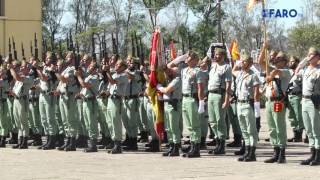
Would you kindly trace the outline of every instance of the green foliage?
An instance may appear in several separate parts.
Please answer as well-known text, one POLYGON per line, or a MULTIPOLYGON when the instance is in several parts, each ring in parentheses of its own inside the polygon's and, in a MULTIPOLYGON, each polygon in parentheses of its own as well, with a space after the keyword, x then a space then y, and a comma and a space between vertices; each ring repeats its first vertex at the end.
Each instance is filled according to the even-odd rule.
POLYGON ((290 53, 297 56, 302 57, 307 53, 309 47, 312 46, 319 48, 320 48, 320 33, 319 35, 320 30, 320 26, 315 24, 309 24, 307 25, 301 26, 297 26, 295 27, 291 30, 290 31, 288 35, 289 43, 288 41, 289 51, 290 53))

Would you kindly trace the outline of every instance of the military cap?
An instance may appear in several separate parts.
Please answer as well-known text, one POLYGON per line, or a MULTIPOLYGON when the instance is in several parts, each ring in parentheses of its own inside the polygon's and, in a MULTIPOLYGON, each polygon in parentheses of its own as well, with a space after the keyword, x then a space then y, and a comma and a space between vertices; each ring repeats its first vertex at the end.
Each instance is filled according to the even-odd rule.
POLYGON ((245 53, 241 55, 241 60, 244 61, 252 61, 252 58, 246 53, 245 53))
POLYGON ((136 57, 133 57, 132 59, 132 63, 140 63, 140 59, 136 57))
POLYGON ((287 61, 288 59, 288 58, 284 52, 283 51, 279 51, 275 59, 275 63, 276 62, 283 60, 287 61))
POLYGON ((320 54, 318 50, 314 47, 310 47, 308 53, 308 55, 319 55, 320 54))
POLYGON ((215 53, 224 54, 226 53, 226 50, 221 48, 216 48, 215 51, 215 53))

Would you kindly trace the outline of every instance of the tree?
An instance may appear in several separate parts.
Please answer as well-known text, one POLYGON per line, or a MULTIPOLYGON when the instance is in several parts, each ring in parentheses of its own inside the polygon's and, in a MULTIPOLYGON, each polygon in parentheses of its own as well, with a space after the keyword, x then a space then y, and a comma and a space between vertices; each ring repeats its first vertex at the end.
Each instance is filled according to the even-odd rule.
POLYGON ((61 27, 61 20, 64 14, 65 1, 61 0, 42 0, 42 6, 43 4, 42 13, 42 17, 44 37, 50 37, 50 46, 52 51, 56 50, 55 49, 55 38, 56 34, 58 34, 61 27), (46 31, 49 34, 45 34, 46 31))
POLYGON ((142 0, 143 4, 148 10, 148 12, 150 17, 152 28, 153 30, 157 25, 157 17, 158 15, 160 10, 168 6, 174 0, 142 0))

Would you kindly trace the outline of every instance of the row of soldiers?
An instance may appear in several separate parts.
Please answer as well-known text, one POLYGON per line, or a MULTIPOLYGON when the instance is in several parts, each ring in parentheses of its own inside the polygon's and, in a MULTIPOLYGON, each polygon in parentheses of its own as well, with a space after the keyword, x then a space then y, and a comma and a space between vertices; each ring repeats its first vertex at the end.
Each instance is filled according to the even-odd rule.
MULTIPOLYGON (((168 149, 162 156, 180 156, 181 136, 184 127, 190 134, 190 145, 183 148, 183 157, 200 157, 200 150, 204 143, 208 132, 208 124, 214 135, 215 148, 207 152, 211 154, 224 155, 228 128, 226 121, 226 114, 232 125, 235 140, 243 139, 242 148, 234 153, 241 156, 238 161, 256 161, 255 153, 260 125, 260 97, 266 97, 266 113, 270 135, 270 141, 274 149, 274 155, 265 163, 285 163, 285 151, 287 138, 285 117, 286 105, 290 109, 295 134, 294 141, 301 139, 302 130, 306 129, 312 156, 300 164, 316 165, 320 163, 320 142, 318 138, 319 128, 320 74, 319 65, 320 52, 314 48, 310 48, 307 58, 300 62, 295 58, 289 58, 282 52, 271 51, 270 57, 265 57, 264 52, 259 55, 259 63, 254 66, 253 60, 249 55, 243 54, 241 58, 241 63, 236 63, 233 67, 225 61, 226 53, 224 49, 216 48, 213 61, 208 56, 200 61, 196 52, 190 52, 177 58, 161 68, 164 72, 166 77, 166 83, 156 85, 157 89, 162 95, 161 100, 164 104, 164 114, 165 126, 168 142, 168 149), (270 65, 266 66, 265 60, 270 61, 270 65), (271 72, 264 75, 260 72, 271 72)), ((13 135, 18 132, 19 142, 13 148, 26 149, 28 145, 29 128, 33 130, 34 145, 41 145, 38 149, 49 150, 58 146, 57 150, 75 151, 77 147, 85 147, 84 152, 96 152, 99 131, 102 135, 102 148, 107 148, 110 154, 122 153, 122 149, 129 150, 138 150, 138 130, 142 137, 147 137, 147 130, 152 138, 147 151, 159 152, 159 141, 153 126, 155 116, 152 110, 149 98, 144 91, 149 80, 149 72, 145 66, 140 66, 138 59, 128 57, 126 61, 118 60, 116 55, 108 59, 102 59, 100 65, 87 55, 83 56, 79 67, 75 67, 75 55, 70 51, 64 61, 53 62, 52 54, 48 53, 44 65, 40 66, 35 58, 31 58, 29 62, 14 61, 1 66, 1 97, 2 101, 1 128, 1 146, 5 147, 5 138, 10 130, 13 135), (42 144, 41 133, 46 134, 47 142, 42 144), (125 128, 126 140, 122 143, 123 127, 125 128)), ((265 43, 261 52, 268 48, 265 43)), ((156 67, 150 66, 151 71, 156 67)))

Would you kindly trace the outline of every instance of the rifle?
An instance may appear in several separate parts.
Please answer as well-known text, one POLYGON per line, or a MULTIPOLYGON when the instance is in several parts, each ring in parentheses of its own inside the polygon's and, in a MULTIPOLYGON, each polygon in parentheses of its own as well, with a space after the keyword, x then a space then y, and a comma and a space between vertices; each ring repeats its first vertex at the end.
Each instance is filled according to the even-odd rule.
POLYGON ((38 59, 38 47, 37 43, 38 45, 37 39, 37 35, 35 32, 34 39, 35 53, 35 59, 39 60, 38 59))
POLYGON ((80 54, 79 45, 77 40, 76 43, 77 54, 75 58, 75 68, 78 69, 79 69, 81 59, 80 54))
POLYGON ((62 44, 60 39, 59 44, 59 53, 61 59, 62 57, 62 44))
POLYGON ((112 35, 112 42, 113 54, 118 55, 118 49, 117 51, 118 48, 117 47, 116 40, 113 35, 113 32, 112 35))
POLYGON ((134 40, 134 36, 132 33, 131 37, 132 49, 132 57, 135 57, 136 56, 135 51, 135 45, 134 40))
POLYGON ((108 53, 106 49, 106 32, 104 31, 103 39, 102 43, 103 49, 103 57, 107 59, 108 57, 108 53))
POLYGON ((103 57, 102 43, 104 43, 102 41, 104 40, 102 38, 104 37, 100 38, 99 34, 98 36, 99 40, 99 56, 101 60, 103 57))
POLYGON ((67 51, 70 51, 69 47, 70 49, 70 45, 69 36, 67 33, 67 41, 66 39, 67 43, 67 51))
POLYGON ((69 35, 69 50, 73 52, 74 56, 75 55, 75 51, 74 47, 72 33, 70 28, 69 35))
POLYGON ((95 46, 95 41, 94 34, 93 32, 91 37, 92 45, 92 57, 95 61, 96 59, 95 46))
POLYGON ((22 57, 23 60, 26 60, 25 55, 25 53, 23 43, 21 43, 22 57))
POLYGON ((144 47, 143 49, 142 39, 140 35, 139 39, 140 49, 140 57, 139 55, 140 60, 140 64, 143 65, 144 65, 144 47))
POLYGON ((35 55, 33 53, 33 48, 32 41, 30 41, 30 52, 31 56, 35 55))
POLYGON ((12 55, 11 42, 10 37, 9 40, 9 65, 11 63, 12 59, 12 55))
POLYGON ((17 53, 15 44, 14 37, 12 37, 13 48, 14 52, 14 59, 17 60, 18 58, 17 57, 17 53))
POLYGON ((140 48, 137 36, 136 31, 134 34, 135 38, 135 41, 137 53, 137 57, 140 58, 140 48))
POLYGON ((44 37, 42 40, 43 53, 42 51, 42 59, 43 61, 46 57, 45 58, 47 50, 47 45, 46 40, 44 37))

